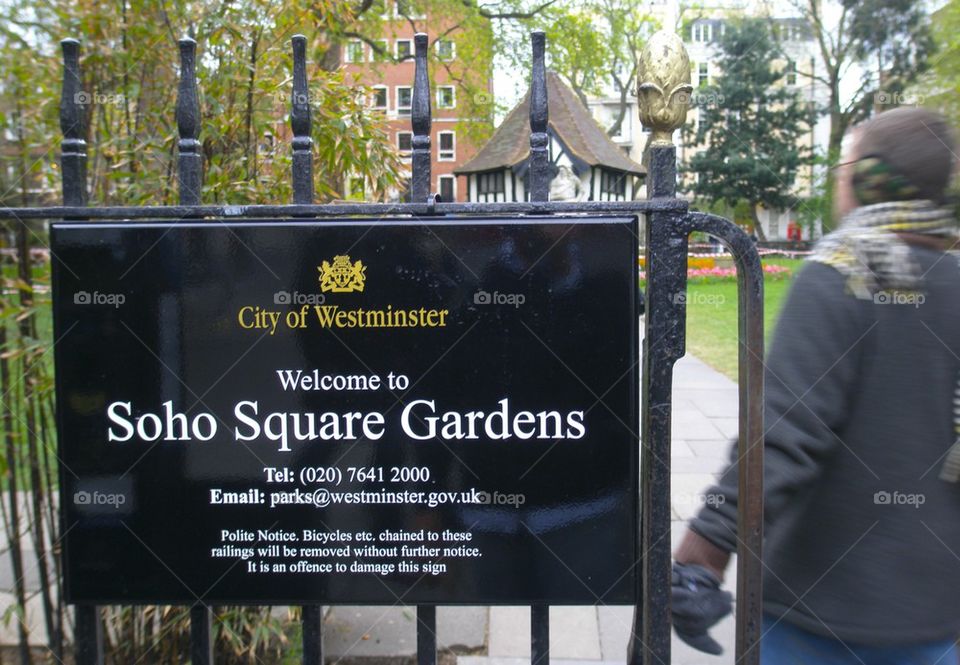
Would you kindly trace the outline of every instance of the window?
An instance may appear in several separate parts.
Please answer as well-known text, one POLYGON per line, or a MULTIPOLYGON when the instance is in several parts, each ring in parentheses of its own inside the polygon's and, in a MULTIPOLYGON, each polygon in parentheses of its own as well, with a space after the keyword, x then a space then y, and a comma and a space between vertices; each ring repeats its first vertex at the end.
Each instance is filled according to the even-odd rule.
POLYGON ((698 86, 705 86, 709 84, 709 67, 708 63, 704 62, 698 64, 698 86))
POLYGON ((797 85, 797 72, 796 61, 792 60, 788 60, 786 68, 786 84, 792 86, 797 85))
POLYGON ((622 197, 626 197, 626 179, 625 174, 611 171, 604 169, 601 172, 601 193, 604 194, 622 197))
POLYGON ((370 62, 386 62, 389 58, 389 42, 385 39, 375 40, 376 46, 371 45, 370 50, 370 62))
POLYGON ((700 21, 692 24, 692 41, 702 43, 708 42, 712 40, 712 24, 708 22, 700 21))
POLYGON ((781 29, 781 34, 784 40, 789 41, 803 41, 806 39, 806 35, 803 24, 791 22, 783 25, 781 29))
POLYGON ((455 132, 451 131, 442 131, 438 133, 439 152, 438 153, 438 161, 453 161, 455 158, 455 132))
POLYGON ((400 115, 410 115, 412 103, 412 88, 408 86, 398 86, 396 90, 397 113, 400 115))
POLYGON ((412 40, 406 39, 401 39, 396 41, 396 57, 398 61, 406 60, 413 56, 413 44, 412 40))
POLYGON ((371 106, 373 109, 386 110, 388 103, 388 90, 386 86, 373 86, 371 106))
POLYGON ((347 42, 345 50, 345 61, 348 63, 359 63, 364 62, 364 44, 358 40, 347 42))
POLYGON ((438 86, 437 91, 437 106, 441 109, 451 109, 456 106, 455 97, 455 88, 452 86, 438 86))
POLYGON ((403 158, 408 159, 410 158, 410 154, 412 150, 412 132, 406 131, 397 132, 397 146, 403 158))
POLYGON ((362 200, 364 197, 364 178, 355 176, 349 179, 349 187, 348 198, 362 200))
POLYGON ((482 195, 491 194, 500 194, 505 193, 504 174, 502 170, 497 172, 483 173, 477 175, 477 180, 478 194, 482 195))
POLYGON ((456 197, 455 191, 456 180, 455 176, 449 175, 443 175, 438 177, 438 189, 442 202, 454 202, 456 197))
POLYGON ((443 61, 452 61, 455 57, 455 45, 452 40, 438 39, 435 47, 438 58, 443 61))

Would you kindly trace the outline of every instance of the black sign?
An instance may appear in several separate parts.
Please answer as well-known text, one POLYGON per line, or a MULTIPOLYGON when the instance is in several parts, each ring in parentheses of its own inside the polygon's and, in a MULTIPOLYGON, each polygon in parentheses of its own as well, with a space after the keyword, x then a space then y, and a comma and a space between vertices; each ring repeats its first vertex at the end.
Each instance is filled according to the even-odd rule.
POLYGON ((209 222, 102 224, 68 222, 53 224, 56 366, 66 586, 68 602, 297 604, 304 603, 635 603, 638 518, 638 355, 636 218, 559 218, 209 222))

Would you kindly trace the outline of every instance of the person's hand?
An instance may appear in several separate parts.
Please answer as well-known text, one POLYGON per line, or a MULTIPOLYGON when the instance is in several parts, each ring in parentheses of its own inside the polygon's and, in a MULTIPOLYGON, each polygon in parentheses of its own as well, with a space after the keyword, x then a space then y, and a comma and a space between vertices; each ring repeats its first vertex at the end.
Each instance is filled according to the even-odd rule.
POLYGON ((720 590, 720 579, 712 572, 700 565, 674 563, 672 577, 672 611, 673 625, 679 638, 694 649, 717 656, 723 652, 721 645, 709 635, 706 631, 731 612, 732 606, 732 596, 729 592, 720 590))

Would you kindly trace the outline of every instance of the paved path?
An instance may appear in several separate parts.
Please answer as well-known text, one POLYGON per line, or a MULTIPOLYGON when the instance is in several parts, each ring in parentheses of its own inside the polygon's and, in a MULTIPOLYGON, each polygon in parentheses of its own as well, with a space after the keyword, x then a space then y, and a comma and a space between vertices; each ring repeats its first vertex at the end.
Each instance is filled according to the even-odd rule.
MULTIPOLYGON (((699 497, 723 466, 730 440, 736 433, 737 395, 736 384, 689 355, 678 363, 675 373, 672 464, 673 538, 675 544, 682 535, 683 521, 697 510, 699 497)), ((438 645, 459 654, 458 665, 518 665, 529 662, 530 609, 523 607, 442 607, 438 609, 438 645)), ((325 645, 328 656, 346 661, 361 661, 378 657, 410 656, 416 652, 415 609, 406 607, 334 607, 326 615, 325 645)), ((624 661, 632 619, 632 607, 551 607, 551 661, 559 661, 624 661)), ((729 618, 713 630, 716 637, 725 645, 726 653, 720 657, 710 657, 690 649, 674 638, 672 663, 682 665, 704 665, 733 663, 733 621, 729 618)), ((0 550, 0 613, 13 603, 10 557, 3 546, 0 550)), ((33 595, 26 606, 32 629, 31 642, 42 645, 45 639, 39 596, 33 595)), ((16 621, 0 624, 0 645, 16 644, 16 621)), ((36 589, 37 579, 32 552, 26 552, 28 587, 36 589)), ((725 584, 732 589, 735 584, 732 565, 725 584)))
MULTIPOLYGON (((683 535, 683 521, 697 510, 702 493, 724 466, 730 439, 737 434, 737 384, 688 354, 676 365, 674 387, 672 474, 673 535, 674 544, 683 535)), ((438 644, 459 654, 458 665, 525 665, 530 657, 530 623, 528 607, 442 607, 438 609, 438 644)), ((413 655, 416 647, 416 625, 414 608, 334 607, 326 618, 326 647, 328 655, 345 659, 413 655)), ((631 630, 633 608, 604 606, 596 607, 551 607, 551 662, 573 665, 578 661, 625 661, 627 641, 631 630)), ((693 650, 673 637, 673 665, 725 665, 733 662, 734 622, 729 617, 712 631, 726 649, 721 657, 712 657, 693 650)), ((733 564, 724 585, 732 590, 736 584, 733 564)))

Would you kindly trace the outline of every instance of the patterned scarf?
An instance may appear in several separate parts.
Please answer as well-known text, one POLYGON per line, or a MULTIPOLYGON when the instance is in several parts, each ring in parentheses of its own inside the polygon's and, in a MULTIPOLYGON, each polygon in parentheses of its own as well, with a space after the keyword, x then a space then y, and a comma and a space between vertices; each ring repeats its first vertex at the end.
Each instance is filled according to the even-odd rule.
MULTIPOLYGON (((951 208, 938 205, 930 200, 909 200, 891 201, 858 207, 845 218, 839 228, 821 239, 816 246, 810 260, 832 266, 846 277, 847 289, 857 298, 881 302, 879 292, 916 293, 923 290, 923 271, 912 256, 911 245, 899 234, 908 234, 947 241, 958 239, 954 214, 951 208)), ((958 372, 953 404, 955 442, 948 452, 939 477, 948 482, 960 482, 960 372, 958 372)), ((954 249, 950 253, 960 263, 960 254, 954 249)))

